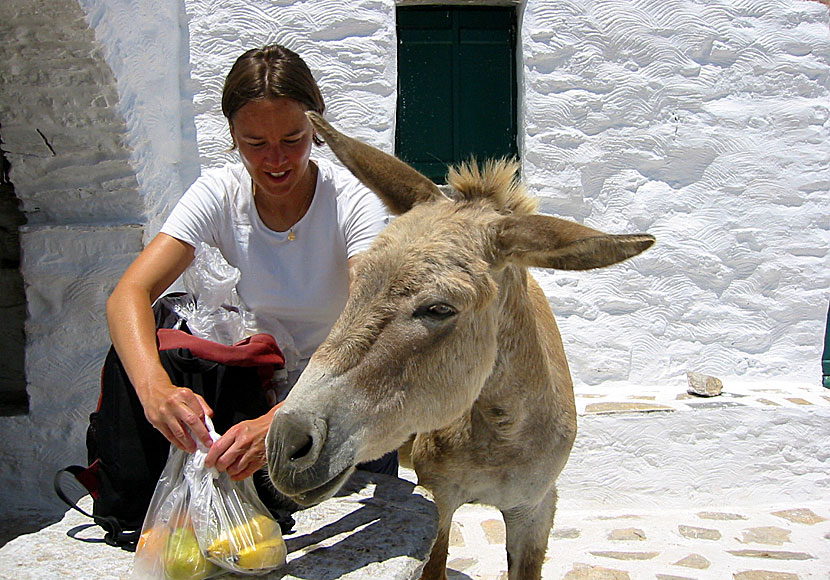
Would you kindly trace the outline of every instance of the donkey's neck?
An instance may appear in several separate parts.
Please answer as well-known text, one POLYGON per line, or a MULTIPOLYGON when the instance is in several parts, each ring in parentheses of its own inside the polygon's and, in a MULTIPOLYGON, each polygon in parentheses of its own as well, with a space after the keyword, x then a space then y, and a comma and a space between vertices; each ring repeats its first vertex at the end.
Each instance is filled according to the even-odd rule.
POLYGON ((535 281, 524 268, 508 266, 500 274, 499 286, 500 290, 499 299, 498 354, 491 374, 483 386, 479 402, 487 404, 498 401, 525 405, 535 401, 567 407, 573 407, 572 383, 556 323, 545 296, 535 281))

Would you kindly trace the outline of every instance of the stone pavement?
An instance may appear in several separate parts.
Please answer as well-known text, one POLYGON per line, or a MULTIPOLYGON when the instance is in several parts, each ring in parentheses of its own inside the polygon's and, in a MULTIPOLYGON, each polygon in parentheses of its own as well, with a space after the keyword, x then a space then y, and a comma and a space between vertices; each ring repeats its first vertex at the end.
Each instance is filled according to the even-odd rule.
MULTIPOLYGON (((577 394, 580 431, 571 461, 559 481, 560 502, 543 569, 543 580, 830 580, 830 390, 808 385, 740 384, 730 381, 720 396, 705 399, 687 394, 684 386, 651 389, 626 385, 579 388, 577 394), (755 432, 772 432, 772 441, 796 434, 772 447, 755 432), (644 461, 626 471, 622 465, 638 453, 644 461), (735 470, 710 468, 719 461, 736 466, 735 470), (733 422, 739 437, 733 438, 725 426, 733 422), (665 463, 673 460, 683 467, 672 472, 665 463), (657 480, 654 491, 642 485, 649 478, 657 480), (605 462, 616 466, 596 475, 605 462), (591 460, 600 448, 611 450, 591 460), (603 486, 611 491, 603 495, 595 490, 603 486), (783 424, 791 431, 778 432, 783 424), (777 458, 790 455, 791 462, 777 458), (687 452, 692 459, 678 457, 687 452)), ((507 580, 504 529, 500 512, 487 506, 465 505, 455 515, 451 538, 448 580, 507 580)), ((402 469, 403 478, 415 475, 402 469)))
MULTIPOLYGON (((297 513, 295 529, 285 539, 289 554, 286 566, 258 578, 277 580, 410 580, 418 576, 436 534, 437 516, 434 504, 409 482, 389 476, 357 472, 333 499, 297 513)), ((125 580, 129 577, 134 554, 103 544, 101 528, 90 526, 90 520, 70 509, 62 520, 34 533, 19 536, 0 548, 0 580, 125 580), (87 543, 69 537, 70 531, 87 543)), ((87 511, 91 510, 91 497, 85 496, 78 504, 87 511)), ((252 578, 235 575, 227 577, 252 578)))
MULTIPOLYGON (((543 569, 543 580, 777 580, 830 579, 830 501, 818 502, 806 506, 797 505, 741 507, 703 506, 686 510, 610 510, 606 512, 571 510, 564 506, 559 509, 543 569)), ((493 508, 467 505, 457 512, 452 529, 448 580, 507 580, 503 524, 499 512, 493 508)))

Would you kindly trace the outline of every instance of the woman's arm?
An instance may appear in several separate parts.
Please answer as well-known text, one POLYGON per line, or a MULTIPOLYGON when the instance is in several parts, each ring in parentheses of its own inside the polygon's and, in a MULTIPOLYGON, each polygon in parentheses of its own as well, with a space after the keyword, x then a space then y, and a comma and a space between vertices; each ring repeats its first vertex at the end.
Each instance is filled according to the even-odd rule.
POLYGON ((188 429, 208 447, 212 443, 203 421, 205 414, 211 415, 212 411, 201 397, 188 389, 174 386, 161 363, 157 348, 155 319, 152 309, 153 302, 171 285, 194 259, 194 248, 188 244, 165 234, 159 234, 141 253, 124 274, 107 302, 107 320, 113 344, 144 409, 148 421, 176 446, 190 452, 195 451, 196 445, 188 429))

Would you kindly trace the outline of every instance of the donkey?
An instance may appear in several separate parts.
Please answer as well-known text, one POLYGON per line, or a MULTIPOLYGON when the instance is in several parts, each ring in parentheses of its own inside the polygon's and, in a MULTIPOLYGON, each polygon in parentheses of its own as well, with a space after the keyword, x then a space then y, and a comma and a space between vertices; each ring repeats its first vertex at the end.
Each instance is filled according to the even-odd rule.
POLYGON ((332 496, 361 462, 373 460, 411 440, 411 458, 420 484, 432 492, 439 514, 439 532, 421 579, 444 580, 452 514, 464 503, 476 502, 497 506, 505 520, 509 580, 539 579, 556 505, 555 481, 570 453, 577 428, 572 383, 559 331, 545 295, 526 269, 532 267, 580 270, 608 266, 638 254, 652 245, 655 238, 646 234, 608 235, 569 221, 534 213, 537 207, 515 178, 517 163, 509 161, 489 162, 482 169, 472 162, 450 171, 451 194, 445 195, 435 184, 402 161, 336 131, 320 116, 310 111, 308 117, 338 158, 398 216, 353 265, 349 300, 342 314, 281 408, 275 414, 266 441, 268 470, 275 487, 301 504, 310 505, 332 496))

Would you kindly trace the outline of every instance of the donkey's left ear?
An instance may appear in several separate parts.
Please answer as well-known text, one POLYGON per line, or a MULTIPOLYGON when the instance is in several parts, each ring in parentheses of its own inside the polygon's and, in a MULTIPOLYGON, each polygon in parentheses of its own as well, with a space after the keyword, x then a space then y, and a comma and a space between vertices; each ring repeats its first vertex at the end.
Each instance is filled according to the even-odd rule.
POLYGON ((571 270, 584 270, 608 266, 640 254, 654 244, 655 238, 648 234, 633 234, 615 235, 607 234, 570 221, 543 215, 505 217, 496 225, 496 248, 501 260, 516 263, 524 266, 571 270))

